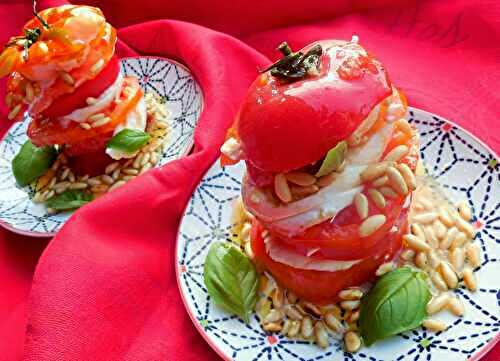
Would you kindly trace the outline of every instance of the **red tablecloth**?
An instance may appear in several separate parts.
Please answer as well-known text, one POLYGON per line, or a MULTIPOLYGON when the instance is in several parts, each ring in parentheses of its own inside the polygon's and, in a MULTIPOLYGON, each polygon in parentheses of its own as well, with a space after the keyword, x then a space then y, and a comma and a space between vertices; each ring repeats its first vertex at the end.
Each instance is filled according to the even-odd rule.
MULTIPOLYGON (((193 327, 183 307, 176 284, 174 268, 174 245, 180 215, 196 183, 217 156, 217 150, 249 84, 255 76, 257 67, 269 63, 265 56, 275 58, 274 47, 285 38, 295 49, 319 38, 350 38, 353 32, 361 37, 361 43, 378 55, 387 66, 392 79, 407 95, 411 105, 428 110, 455 121, 483 140, 498 153, 500 149, 499 122, 500 96, 497 89, 500 78, 500 4, 496 1, 358 1, 338 0, 330 2, 286 0, 262 1, 190 0, 165 2, 158 0, 125 1, 110 0, 96 3, 119 29, 119 55, 136 54, 159 55, 179 60, 189 67, 203 88, 205 107, 196 132, 194 153, 190 156, 148 173, 124 187, 80 210, 53 240, 21 237, 0 228, 0 360, 20 360, 23 356, 29 360, 211 360, 217 358, 193 327), (153 19, 174 19, 200 24, 206 27, 173 20, 146 22, 153 19)), ((0 41, 15 33, 30 15, 30 1, 0 3, 1 26, 0 41)), ((490 361, 500 359, 500 351, 498 347, 484 359, 490 361)), ((41 9, 58 1, 43 1, 38 5, 41 9)), ((8 127, 5 120, 0 127, 0 134, 8 127)), ((6 119, 3 104, 1 118, 6 119)))

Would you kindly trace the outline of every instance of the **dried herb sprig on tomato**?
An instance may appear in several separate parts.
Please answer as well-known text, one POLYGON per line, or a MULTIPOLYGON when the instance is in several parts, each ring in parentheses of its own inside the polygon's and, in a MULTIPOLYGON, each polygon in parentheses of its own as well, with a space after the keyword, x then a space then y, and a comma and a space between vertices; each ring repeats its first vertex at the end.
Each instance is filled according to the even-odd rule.
POLYGON ((323 52, 322 46, 318 44, 314 46, 305 53, 299 51, 294 53, 286 41, 279 45, 277 49, 285 56, 267 68, 261 71, 262 72, 271 71, 271 75, 276 77, 284 81, 291 81, 298 80, 305 77, 308 74, 316 74, 319 72, 320 62, 320 58, 323 52))

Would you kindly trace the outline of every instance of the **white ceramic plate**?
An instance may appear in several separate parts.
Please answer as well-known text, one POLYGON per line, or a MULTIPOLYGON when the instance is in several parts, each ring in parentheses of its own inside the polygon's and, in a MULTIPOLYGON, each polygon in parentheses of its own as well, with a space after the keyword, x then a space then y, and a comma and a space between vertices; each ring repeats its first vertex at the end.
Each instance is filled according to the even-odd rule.
MULTIPOLYGON (((161 166, 185 155, 189 152, 193 144, 194 130, 203 106, 203 97, 200 87, 187 68, 175 61, 162 58, 148 57, 132 57, 121 59, 121 70, 123 74, 138 77, 141 86, 145 92, 155 92, 165 100, 167 109, 170 113, 170 132, 167 139, 167 144, 162 153, 157 166, 161 166)), ((26 130, 30 119, 24 119, 24 121, 13 125, 8 131, 0 143, 0 224, 14 232, 32 236, 53 236, 73 213, 67 212, 51 215, 47 213, 45 206, 33 203, 31 199, 35 193, 33 187, 20 187, 16 184, 11 167, 11 162, 13 158, 27 139, 26 130)))
POLYGON ((478 360, 500 339, 500 278, 497 274, 500 264, 500 166, 496 164, 496 156, 475 138, 442 118, 417 109, 410 109, 410 122, 417 126, 421 135, 421 154, 429 171, 442 184, 453 200, 466 199, 473 210, 483 253, 483 262, 477 273, 480 289, 475 293, 471 293, 464 288, 457 289, 456 294, 465 304, 465 316, 460 318, 444 315, 440 317, 451 325, 446 331, 435 334, 420 328, 361 349, 358 353, 350 354, 344 351, 341 342, 332 340, 329 348, 322 349, 307 342, 289 339, 277 334, 268 334, 262 330, 255 315, 248 325, 214 305, 207 293, 203 279, 203 265, 210 244, 215 241, 228 239, 231 228, 231 215, 234 202, 239 196, 244 167, 241 161, 237 166, 221 168, 217 161, 203 178, 194 192, 183 217, 178 234, 176 260, 178 283, 187 310, 193 322, 203 337, 223 359, 239 361, 276 360, 366 360, 373 361, 432 360, 441 361, 478 360))

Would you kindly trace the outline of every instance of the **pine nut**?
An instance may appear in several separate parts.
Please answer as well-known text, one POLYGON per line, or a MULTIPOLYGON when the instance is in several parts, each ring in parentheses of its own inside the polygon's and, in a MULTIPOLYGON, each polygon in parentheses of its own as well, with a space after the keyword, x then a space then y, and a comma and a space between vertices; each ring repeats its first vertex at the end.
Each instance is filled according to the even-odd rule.
POLYGON ((317 179, 319 180, 316 181, 316 185, 320 187, 325 187, 331 184, 335 179, 337 173, 333 172, 331 173, 317 179))
POLYGON ((439 214, 438 213, 440 221, 446 226, 448 227, 452 227, 454 224, 453 220, 450 215, 446 208, 442 207, 440 207, 439 214))
POLYGON ((445 237, 447 230, 446 226, 438 219, 436 219, 433 224, 434 233, 439 240, 441 240, 445 237))
POLYGON ((72 181, 72 183, 76 181, 75 177, 72 171, 70 170, 68 174, 68 178, 71 183, 72 181))
POLYGON ((473 268, 477 268, 481 265, 481 261, 479 245, 476 243, 471 243, 466 246, 465 250, 466 252, 466 256, 469 263, 473 268))
POLYGON ((435 314, 439 312, 444 309, 448 305, 450 298, 449 294, 444 293, 440 295, 431 299, 429 303, 427 304, 426 309, 428 314, 430 315, 435 314))
POLYGON ((384 157, 384 161, 398 161, 404 156, 408 153, 409 149, 406 145, 399 145, 394 148, 384 157))
POLYGON ((79 126, 84 129, 87 130, 91 129, 92 127, 91 125, 85 122, 81 123, 79 123, 79 126))
POLYGON ((442 240, 440 244, 440 248, 444 250, 448 249, 451 245, 455 238, 458 234, 458 229, 455 227, 451 227, 453 228, 449 228, 444 239, 442 240))
POLYGON ((414 250, 410 249, 407 249, 402 252, 400 258, 406 261, 412 261, 414 259, 415 255, 415 254, 414 250))
POLYGON ((308 186, 313 185, 316 181, 316 177, 310 174, 303 172, 291 172, 286 174, 285 175, 286 179, 291 183, 301 186, 308 186))
POLYGON ((464 201, 457 203, 457 206, 460 217, 466 221, 470 221, 472 218, 472 213, 471 209, 465 201, 464 201))
POLYGON ((267 323, 269 324, 265 324, 263 327, 264 330, 270 332, 278 332, 282 330, 282 327, 280 323, 267 323))
POLYGON ((332 330, 336 332, 342 332, 344 328, 338 318, 334 315, 333 311, 329 311, 324 315, 324 319, 326 323, 327 326, 332 330))
POLYGON ((407 234, 403 236, 403 240, 407 243, 408 246, 416 251, 425 252, 430 250, 430 248, 428 244, 424 241, 421 239, 411 234, 407 234))
POLYGON ((391 187, 385 186, 380 188, 379 187, 379 191, 385 196, 391 198, 397 198, 398 196, 398 195, 391 187))
POLYGON ((91 124, 91 127, 94 128, 100 127, 110 122, 111 120, 111 118, 107 117, 104 118, 96 121, 91 124))
POLYGON ((282 289, 278 287, 278 288, 275 289, 272 296, 272 299, 274 307, 279 308, 281 308, 283 304, 284 295, 282 289))
POLYGON ((465 253, 463 248, 459 247, 452 250, 449 255, 450 260, 451 264, 457 273, 461 271, 463 267, 464 269, 465 257, 465 253))
POLYGON ((422 252, 418 252, 415 258, 415 263, 417 267, 424 270, 427 268, 428 264, 427 257, 426 253, 422 252))
POLYGON ((361 219, 365 219, 368 215, 369 208, 368 203, 367 197, 363 194, 361 193, 357 193, 354 198, 354 202, 358 215, 361 219))
POLYGON ((109 174, 108 175, 112 173, 119 167, 120 163, 118 162, 113 162, 106 166, 105 170, 105 174, 109 174))
POLYGON ((301 325, 301 333, 302 337, 306 338, 306 339, 311 337, 313 334, 313 324, 311 318, 307 317, 306 317, 302 320, 301 325))
POLYGON ((308 313, 313 315, 317 317, 321 316, 321 310, 315 305, 309 302, 304 302, 303 305, 305 309, 308 313))
POLYGON ((96 178, 91 178, 87 180, 87 183, 91 186, 96 186, 102 184, 100 180, 96 178))
POLYGON ((285 321, 281 331, 281 334, 286 336, 288 333, 292 324, 292 321, 288 319, 286 320, 285 321))
POLYGON ((354 310, 360 307, 360 301, 358 300, 345 300, 347 301, 343 301, 340 303, 340 307, 345 310, 354 310))
POLYGON ((101 178, 103 182, 109 185, 113 184, 115 180, 110 176, 108 175, 102 175, 101 178))
POLYGON ((316 342, 320 347, 324 348, 328 347, 329 344, 328 339, 328 334, 324 325, 323 322, 320 321, 315 324, 314 328, 314 332, 316 340, 316 342))
POLYGON ((292 199, 292 195, 285 176, 283 175, 285 174, 280 173, 275 176, 274 181, 274 186, 275 192, 278 197, 282 202, 287 203, 291 201, 292 199))
POLYGON ((277 322, 282 320, 284 316, 282 311, 276 309, 272 309, 267 315, 264 319, 263 323, 270 323, 277 322))
POLYGON ((422 224, 427 224, 433 222, 438 218, 438 214, 434 212, 426 212, 428 213, 423 213, 416 215, 413 217, 413 221, 422 224))
POLYGON ((130 181, 134 179, 135 178, 137 177, 135 176, 125 175, 127 176, 122 176, 121 179, 125 181, 130 181))
POLYGON ((448 287, 446 283, 438 271, 434 271, 430 273, 431 280, 438 290, 445 291, 449 290, 448 289, 448 287))
POLYGON ((467 241, 467 237, 464 233, 460 232, 458 232, 458 233, 454 239, 450 247, 452 249, 459 247, 462 247, 467 241))
POLYGON ((120 175, 121 169, 118 168, 116 169, 112 172, 111 176, 115 181, 118 180, 118 179, 120 175))
POLYGON ((288 332, 288 336, 290 337, 294 337, 297 336, 300 330, 301 323, 298 321, 292 321, 291 324, 290 328, 288 332))
POLYGON ((294 307, 290 305, 284 308, 285 312, 285 313, 290 319, 295 320, 301 320, 303 317, 303 315, 294 307))
POLYGON ((374 215, 367 218, 362 222, 359 228, 359 233, 360 237, 367 237, 374 233, 375 232, 385 224, 386 220, 386 216, 381 214, 377 215, 374 215))
POLYGON ((416 178, 413 172, 408 165, 404 163, 401 163, 397 165, 398 169, 405 181, 407 185, 410 190, 415 190, 417 186, 417 183, 416 178))
POLYGON ((444 280, 449 288, 452 289, 456 288, 458 285, 458 278, 456 274, 448 263, 443 261, 439 266, 439 270, 444 280))
POLYGON ((73 77, 67 72, 64 72, 64 71, 60 73, 60 76, 64 83, 68 84, 69 85, 74 85, 75 81, 73 77))
POLYGON ((17 104, 12 110, 11 109, 7 116, 8 120, 14 120, 12 119, 16 118, 20 111, 22 106, 21 104, 17 104))
POLYGON ((158 155, 159 154, 155 152, 151 152, 150 155, 150 162, 152 165, 156 165, 157 164, 159 160, 158 155))
POLYGON ((456 226, 462 231, 470 238, 473 239, 475 236, 475 231, 474 227, 470 223, 466 221, 457 214, 452 214, 452 219, 453 219, 456 226))
POLYGON ((474 292, 477 290, 477 281, 473 271, 470 267, 466 267, 463 272, 463 278, 465 286, 471 291, 474 292))
POLYGON ((251 223, 247 222, 245 222, 242 227, 240 233, 240 238, 244 241, 248 241, 249 239, 251 228, 252 228, 251 223))
POLYGON ((348 352, 353 353, 359 350, 361 346, 361 342, 360 338, 357 333, 353 331, 348 331, 344 336, 344 342, 345 348, 348 352))
POLYGON ((376 179, 372 182, 372 186, 375 187, 380 187, 384 185, 388 182, 388 177, 385 175, 382 176, 376 179))
POLYGON ((403 132, 408 135, 412 135, 413 133, 412 127, 411 126, 406 119, 402 118, 395 122, 395 126, 403 132))
POLYGON ((125 168, 127 169, 122 169, 122 171, 124 174, 131 175, 138 175, 139 171, 137 169, 131 168, 125 168))
POLYGON ((379 277, 391 271, 396 267, 394 263, 392 262, 388 262, 381 264, 376 271, 375 275, 379 277))
POLYGON ((439 248, 439 242, 437 238, 434 233, 433 229, 431 225, 429 225, 423 228, 425 236, 425 240, 426 239, 428 244, 433 248, 439 248))
POLYGON ((359 320, 360 312, 359 310, 354 310, 356 311, 351 312, 347 320, 351 323, 357 322, 359 320))
POLYGON ((440 263, 441 262, 439 257, 433 249, 432 249, 427 252, 427 261, 430 267, 433 269, 437 268, 440 263))
POLYGON ((51 198, 55 195, 55 191, 53 190, 48 190, 45 196, 45 200, 47 200, 51 198))
POLYGON ((422 227, 422 226, 417 223, 413 223, 411 226, 411 230, 413 234, 419 238, 424 241, 426 240, 426 236, 422 227))
POLYGON ((247 242, 244 247, 245 254, 252 260, 254 259, 254 254, 253 250, 251 246, 251 242, 247 242))
POLYGON ((77 190, 78 189, 84 189, 88 187, 88 184, 86 183, 81 182, 78 182, 70 184, 69 189, 77 190))
POLYGON ((361 290, 357 289, 346 289, 339 292, 339 298, 343 300, 358 300, 362 298, 363 294, 363 293, 361 290))
POLYGON ((316 193, 319 189, 319 187, 315 184, 308 186, 294 186, 290 187, 291 192, 294 196, 299 197, 309 196, 310 195, 316 193))
POLYGON ((392 187, 397 193, 401 195, 405 195, 408 194, 408 187, 403 177, 399 171, 395 168, 391 166, 386 171, 386 173, 389 179, 389 181, 392 187))
POLYGON ((91 66, 90 71, 92 73, 96 73, 101 70, 104 64, 104 60, 103 59, 99 59, 96 63, 91 66))
POLYGON ((90 116, 89 115, 88 121, 90 121, 92 123, 96 121, 102 120, 102 119, 106 118, 106 115, 103 113, 96 113, 90 116))
POLYGON ((146 154, 145 152, 142 158, 140 163, 141 167, 144 167, 149 161, 151 157, 151 153, 147 152, 146 154))
POLYGON ((108 192, 110 192, 126 184, 126 182, 121 180, 119 181, 118 181, 109 187, 108 192))
POLYGON ((447 304, 446 308, 452 313, 456 316, 461 317, 459 316, 463 316, 465 310, 463 304, 458 298, 454 297, 450 297, 447 304))
POLYGON ((376 164, 372 164, 367 167, 361 174, 360 176, 363 181, 371 181, 383 175, 384 175, 385 172, 387 168, 387 163, 380 163, 376 164))
POLYGON ((86 99, 86 103, 89 105, 93 105, 96 104, 97 100, 96 98, 91 97, 87 97, 86 99))
POLYGON ((418 201, 424 208, 424 209, 428 210, 432 210, 434 207, 434 203, 430 200, 426 198, 420 197, 419 196, 418 201))
POLYGON ((70 170, 69 168, 65 168, 62 173, 60 177, 60 180, 64 180, 68 177, 70 170))
POLYGON ((447 325, 443 322, 438 320, 432 319, 425 319, 422 323, 423 327, 430 331, 436 332, 440 332, 445 330, 447 329, 447 325))
POLYGON ((378 190, 374 189, 370 189, 369 188, 368 193, 371 199, 379 209, 381 209, 385 208, 386 204, 386 201, 383 195, 378 190))

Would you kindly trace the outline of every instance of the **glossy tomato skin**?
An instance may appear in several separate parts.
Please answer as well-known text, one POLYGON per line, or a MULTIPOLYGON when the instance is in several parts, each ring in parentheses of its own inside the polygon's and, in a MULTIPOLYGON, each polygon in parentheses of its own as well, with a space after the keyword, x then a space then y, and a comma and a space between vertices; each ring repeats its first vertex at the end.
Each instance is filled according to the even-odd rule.
POLYGON ((87 80, 77 88, 72 93, 68 93, 61 96, 46 109, 42 112, 44 117, 55 118, 67 115, 74 111, 74 110, 88 106, 86 99, 89 97, 97 98, 110 86, 115 82, 120 71, 119 61, 117 57, 113 56, 108 63, 98 75, 94 78, 87 80))
POLYGON ((379 252, 375 255, 365 258, 350 268, 346 270, 332 272, 298 269, 285 264, 274 261, 266 253, 264 241, 261 235, 263 228, 259 225, 258 221, 254 221, 251 234, 252 249, 255 255, 256 262, 269 271, 280 284, 293 292, 302 299, 320 304, 325 304, 338 301, 338 292, 349 287, 358 286, 375 278, 375 273, 378 267, 383 263, 395 257, 402 247, 402 236, 406 230, 407 226, 407 210, 400 217, 396 223, 400 231, 392 233, 386 235, 389 241, 385 245, 380 247, 379 252))
MULTIPOLYGON (((347 138, 367 116, 374 106, 392 93, 391 84, 382 64, 356 43, 337 41, 321 41, 322 50, 320 74, 289 83, 284 83, 267 72, 259 76, 251 86, 235 123, 246 161, 256 167, 267 172, 283 172, 302 167, 319 160, 340 141, 347 138)), ((304 52, 317 43, 305 47, 304 52)))

